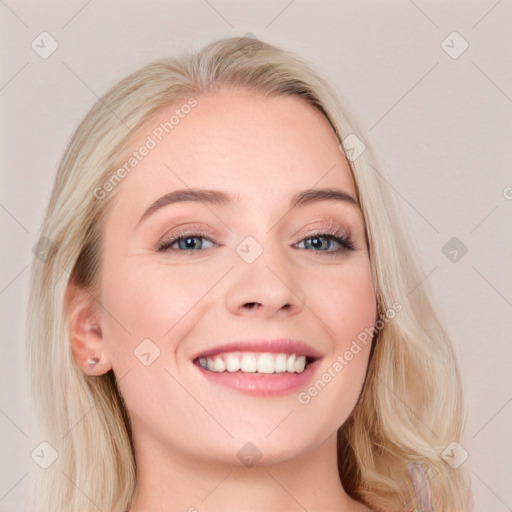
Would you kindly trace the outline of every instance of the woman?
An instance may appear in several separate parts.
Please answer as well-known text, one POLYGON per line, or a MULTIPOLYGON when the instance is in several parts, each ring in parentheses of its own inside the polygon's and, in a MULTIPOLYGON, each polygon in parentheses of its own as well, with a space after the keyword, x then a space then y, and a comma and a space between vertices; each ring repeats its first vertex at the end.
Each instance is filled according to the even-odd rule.
POLYGON ((377 174, 381 171, 371 148, 328 84, 298 57, 249 37, 219 40, 193 55, 154 62, 123 80, 103 97, 80 124, 61 161, 41 235, 44 257, 34 258, 30 293, 28 359, 34 408, 34 438, 49 443, 57 455, 51 467, 33 472, 32 495, 34 510, 43 511, 295 510, 370 511, 411 510, 467 511, 471 497, 463 471, 448 464, 442 452, 461 437, 464 416, 461 381, 449 340, 432 308, 394 206, 377 174))

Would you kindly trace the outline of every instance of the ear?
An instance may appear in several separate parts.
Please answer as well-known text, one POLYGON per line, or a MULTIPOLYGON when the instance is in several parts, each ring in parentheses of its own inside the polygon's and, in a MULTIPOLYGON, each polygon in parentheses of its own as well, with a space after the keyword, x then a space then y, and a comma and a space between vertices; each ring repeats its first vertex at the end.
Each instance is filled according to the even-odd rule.
POLYGON ((112 368, 109 357, 106 352, 103 340, 101 324, 101 306, 89 292, 70 281, 66 291, 66 312, 68 323, 70 344, 75 361, 81 370, 87 375, 96 376, 104 374, 112 368))

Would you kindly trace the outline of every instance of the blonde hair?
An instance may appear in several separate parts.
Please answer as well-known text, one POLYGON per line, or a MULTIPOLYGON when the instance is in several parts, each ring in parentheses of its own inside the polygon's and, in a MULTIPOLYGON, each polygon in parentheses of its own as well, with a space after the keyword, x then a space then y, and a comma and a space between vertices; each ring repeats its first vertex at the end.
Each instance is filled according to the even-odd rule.
POLYGON ((338 432, 338 462, 340 478, 347 493, 377 510, 415 510, 416 504, 407 469, 410 463, 420 463, 430 479, 435 511, 458 511, 470 509, 470 492, 463 468, 453 469, 442 459, 442 452, 451 442, 460 440, 465 419, 461 379, 450 341, 431 305, 410 242, 401 226, 398 208, 378 173, 384 173, 369 142, 331 86, 298 56, 252 38, 230 38, 214 42, 193 55, 153 62, 122 80, 98 101, 79 125, 60 162, 40 238, 44 251, 36 252, 32 265, 29 299, 27 361, 32 407, 32 435, 35 445, 46 440, 59 455, 48 469, 35 468, 31 473, 31 500, 34 510, 49 512, 125 511, 129 507, 136 486, 134 458, 129 418, 112 371, 100 377, 88 377, 78 368, 71 351, 65 301, 70 278, 93 295, 100 281, 101 239, 103 222, 117 190, 100 200, 94 192, 113 176, 130 136, 159 111, 178 100, 206 94, 220 86, 229 84, 271 96, 296 95, 325 115, 341 143, 352 134, 367 146, 359 158, 349 161, 366 226, 370 260, 380 315, 398 301, 403 309, 375 332, 365 385, 354 411, 338 432))

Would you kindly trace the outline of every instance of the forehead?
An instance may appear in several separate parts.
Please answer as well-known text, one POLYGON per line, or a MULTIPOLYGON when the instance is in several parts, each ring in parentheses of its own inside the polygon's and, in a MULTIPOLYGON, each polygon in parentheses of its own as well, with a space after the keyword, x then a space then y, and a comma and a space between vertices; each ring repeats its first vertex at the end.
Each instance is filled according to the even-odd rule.
POLYGON ((331 126, 322 114, 302 98, 295 96, 264 96, 260 93, 247 89, 224 87, 211 94, 182 98, 158 112, 133 134, 119 162, 119 166, 127 164, 130 171, 117 191, 121 203, 152 202, 156 195, 180 188, 199 187, 224 190, 236 197, 258 196, 260 200, 267 198, 272 201, 291 195, 290 190, 297 191, 315 187, 338 187, 354 195, 354 185, 349 165, 339 148, 339 142, 331 126))

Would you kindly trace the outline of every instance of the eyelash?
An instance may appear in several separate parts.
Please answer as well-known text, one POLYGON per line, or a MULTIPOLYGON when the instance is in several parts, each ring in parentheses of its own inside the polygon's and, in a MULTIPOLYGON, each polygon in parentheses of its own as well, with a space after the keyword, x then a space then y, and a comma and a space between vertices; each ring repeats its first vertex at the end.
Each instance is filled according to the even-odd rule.
POLYGON ((216 243, 211 240, 207 234, 199 230, 194 230, 192 231, 178 232, 172 235, 167 239, 164 238, 157 246, 157 250, 162 252, 167 251, 193 252, 197 251, 185 251, 178 249, 172 249, 171 246, 175 243, 182 239, 193 237, 192 238, 198 237, 203 238, 213 243, 216 243))
MULTIPOLYGON (((310 251, 325 255, 336 256, 342 253, 356 250, 350 237, 345 235, 337 225, 328 225, 325 229, 308 235, 300 240, 298 244, 308 239, 321 238, 336 242, 342 247, 336 250, 320 251, 310 251)), ((212 243, 216 244, 207 234, 199 230, 193 231, 189 231, 174 233, 170 238, 164 239, 158 244, 156 249, 160 252, 177 251, 182 253, 189 252, 198 252, 198 250, 184 250, 170 247, 182 239, 191 238, 203 238, 212 243)))

